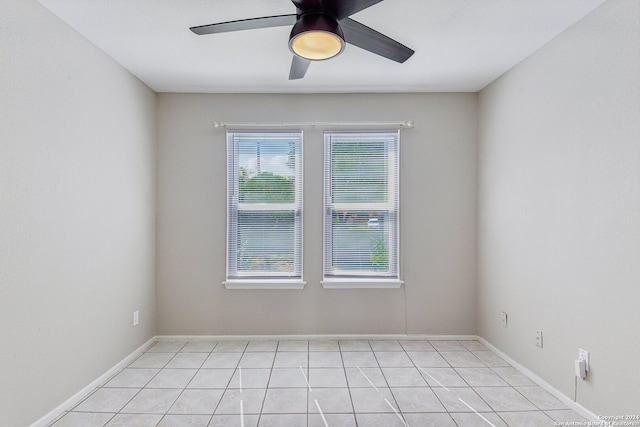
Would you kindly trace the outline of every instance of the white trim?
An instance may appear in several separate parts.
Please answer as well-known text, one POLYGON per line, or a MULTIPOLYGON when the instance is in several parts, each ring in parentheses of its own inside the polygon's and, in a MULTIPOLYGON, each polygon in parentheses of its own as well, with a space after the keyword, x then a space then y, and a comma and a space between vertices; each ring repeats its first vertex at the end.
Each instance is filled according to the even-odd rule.
POLYGON ((397 279, 364 279, 366 278, 348 279, 342 278, 340 279, 325 279, 320 282, 323 288, 328 289, 396 289, 401 287, 404 283, 404 281, 397 279))
MULTIPOLYGON (((287 131, 226 131, 227 155, 227 182, 226 265, 227 277, 233 277, 231 282, 246 277, 249 282, 257 278, 280 278, 301 280, 303 273, 303 245, 304 241, 303 230, 304 177, 303 164, 303 131, 299 129, 287 131), (294 181, 294 201, 290 203, 254 203, 241 201, 239 185, 243 167, 242 157, 244 153, 259 161, 261 144, 265 144, 265 149, 274 143, 278 145, 283 142, 287 142, 294 145, 295 166, 292 177, 294 181), (293 238, 291 252, 285 251, 283 255, 293 255, 293 270, 284 272, 271 271, 261 272, 244 270, 241 261, 242 244, 238 239, 243 228, 239 215, 242 211, 249 214, 246 225, 251 227, 261 214, 283 212, 292 214, 293 238), (250 143, 251 148, 250 152, 241 147, 244 142, 250 143)), ((256 254, 250 256, 250 258, 267 254, 269 246, 273 243, 271 238, 267 237, 266 247, 255 248, 256 254)), ((250 284, 241 286, 230 282, 228 289, 257 289, 262 287, 250 284)), ((300 289, 304 286, 278 285, 272 289, 300 289)))
POLYGON ((316 341, 324 340, 401 340, 406 341, 427 340, 431 341, 456 340, 478 340, 477 335, 440 335, 410 334, 312 334, 300 335, 160 335, 155 337, 155 341, 249 341, 298 340, 316 341))
POLYGON ((240 279, 236 280, 227 280, 222 283, 226 289, 235 290, 277 290, 290 289, 295 290, 302 289, 306 286, 306 281, 295 279, 249 279, 245 280, 240 279))
POLYGON ((478 336, 477 339, 483 344, 509 363, 515 368, 538 385, 558 399, 563 403, 576 412, 590 421, 597 422, 602 422, 597 415, 578 403, 574 401, 540 377, 532 371, 517 362, 483 338, 478 336))
POLYGON ((140 356, 154 342, 158 340, 154 336, 115 365, 89 384, 76 393, 64 402, 36 421, 29 427, 42 427, 46 426, 63 415, 66 411, 75 406, 90 394, 94 390, 104 384, 105 382, 118 373, 140 356))
MULTIPOLYGON (((400 261, 399 257, 400 239, 400 130, 347 132, 343 131, 325 131, 324 136, 323 247, 323 270, 327 284, 320 282, 324 288, 401 288, 402 282, 390 283, 378 282, 371 285, 363 285, 363 279, 368 277, 387 279, 399 276, 400 261), (334 237, 342 233, 350 237, 351 233, 360 233, 363 229, 340 225, 346 217, 334 224, 334 214, 354 212, 366 213, 378 211, 378 215, 385 219, 385 226, 381 228, 384 248, 387 252, 387 271, 375 272, 372 266, 360 266, 366 270, 342 272, 334 252, 338 247, 334 247, 334 237), (385 148, 381 150, 377 149, 375 158, 383 162, 388 173, 384 190, 377 189, 376 194, 380 191, 386 194, 386 202, 374 202, 369 195, 364 201, 338 202, 333 198, 341 189, 350 194, 354 187, 348 182, 341 179, 335 181, 334 176, 340 175, 334 168, 334 153, 338 146, 347 146, 359 140, 365 145, 383 143, 385 148), (350 280, 357 279, 356 283, 350 280)), ((355 248, 348 248, 339 244, 346 253, 356 255, 355 248)), ((354 259, 344 261, 348 266, 355 267, 354 259)), ((355 163, 355 159, 349 159, 348 164, 355 163)), ((373 215, 370 213, 364 217, 373 215)))

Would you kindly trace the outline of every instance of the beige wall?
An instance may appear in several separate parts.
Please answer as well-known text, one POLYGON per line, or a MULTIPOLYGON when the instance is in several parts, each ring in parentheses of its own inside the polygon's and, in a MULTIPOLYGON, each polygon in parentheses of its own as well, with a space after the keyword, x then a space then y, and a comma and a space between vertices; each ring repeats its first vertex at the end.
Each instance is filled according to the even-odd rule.
POLYGON ((301 334, 398 333, 475 334, 475 258, 476 94, 211 95, 159 94, 158 99, 158 227, 157 272, 158 334, 301 334), (321 129, 304 128, 304 279, 308 282, 304 290, 226 290, 222 285, 225 275, 226 186, 225 130, 212 128, 212 120, 274 122, 318 121, 403 120, 415 120, 415 128, 403 131, 401 136, 402 218, 401 244, 404 286, 400 289, 376 290, 326 290, 322 288, 322 177, 323 145, 321 129))
POLYGON ((124 358, 155 334, 154 264, 155 142, 155 94, 33 0, 3 0, 0 4, 0 335, 0 426, 25 426, 42 417, 124 358), (140 310, 140 326, 132 327, 132 311, 140 310))
POLYGON ((610 0, 480 93, 479 172, 479 252, 478 333, 567 395, 574 397, 573 363, 580 347, 591 352, 592 371, 588 381, 578 381, 577 401, 600 415, 638 414, 640 410, 640 371, 637 366, 640 347, 640 4, 637 0, 610 0), (534 330, 543 329, 544 349, 534 346, 534 330), (510 323, 506 330, 500 326, 499 312, 507 311, 510 323))

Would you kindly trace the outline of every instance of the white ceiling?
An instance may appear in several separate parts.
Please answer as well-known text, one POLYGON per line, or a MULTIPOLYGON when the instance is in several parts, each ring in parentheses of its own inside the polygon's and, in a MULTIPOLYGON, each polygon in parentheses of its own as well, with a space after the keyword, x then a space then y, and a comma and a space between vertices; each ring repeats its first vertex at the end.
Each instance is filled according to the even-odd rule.
POLYGON ((296 13, 291 0, 38 0, 46 7, 157 92, 275 92, 279 93, 320 92, 477 92, 605 1, 601 0, 386 0, 352 16, 356 20, 412 48, 416 52, 405 64, 399 64, 350 45, 341 55, 331 60, 312 63, 304 79, 288 81, 291 54, 288 49, 289 26, 200 36, 192 33, 188 27, 232 20, 274 15, 296 13))

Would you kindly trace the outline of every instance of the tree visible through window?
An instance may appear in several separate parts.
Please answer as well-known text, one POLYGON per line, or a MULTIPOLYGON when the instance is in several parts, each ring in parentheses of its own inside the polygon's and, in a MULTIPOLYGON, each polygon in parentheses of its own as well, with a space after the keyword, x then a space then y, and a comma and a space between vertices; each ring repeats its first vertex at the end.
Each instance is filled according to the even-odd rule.
POLYGON ((286 278, 299 279, 302 275, 301 255, 302 251, 302 132, 231 132, 227 132, 228 177, 228 198, 227 279, 286 278))
POLYGON ((325 132, 325 215, 324 238, 324 278, 356 278, 363 277, 398 278, 399 190, 399 153, 398 132, 325 132))

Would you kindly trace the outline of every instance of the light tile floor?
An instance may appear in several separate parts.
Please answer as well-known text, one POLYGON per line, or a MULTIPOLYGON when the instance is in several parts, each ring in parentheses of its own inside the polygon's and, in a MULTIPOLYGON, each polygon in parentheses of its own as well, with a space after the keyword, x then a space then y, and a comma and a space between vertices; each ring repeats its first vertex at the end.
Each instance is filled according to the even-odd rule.
POLYGON ((342 340, 338 341, 196 341, 192 342, 160 341, 53 423, 53 427, 132 426, 140 427, 153 426, 323 427, 490 426, 552 426, 559 422, 583 422, 587 421, 477 341, 446 341, 342 340))

